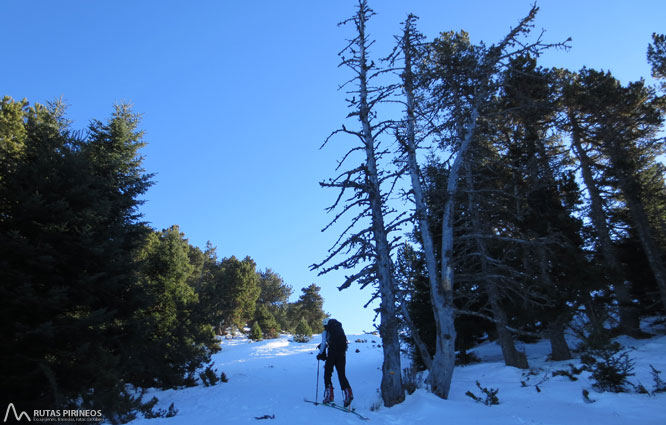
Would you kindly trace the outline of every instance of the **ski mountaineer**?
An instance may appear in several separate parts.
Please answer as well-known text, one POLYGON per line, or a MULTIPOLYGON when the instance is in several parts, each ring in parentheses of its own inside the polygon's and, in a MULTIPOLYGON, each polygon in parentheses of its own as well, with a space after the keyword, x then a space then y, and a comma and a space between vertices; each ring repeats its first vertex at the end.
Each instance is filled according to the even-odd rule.
POLYGON ((340 385, 344 395, 344 406, 347 407, 351 404, 353 397, 351 388, 345 374, 347 340, 341 323, 335 319, 325 318, 323 320, 324 330, 322 334, 322 343, 318 346, 319 352, 316 357, 319 360, 325 360, 324 371, 324 379, 325 389, 323 403, 332 403, 334 400, 334 390, 331 380, 334 366, 337 372, 340 385), (328 354, 325 353, 328 346, 328 354))

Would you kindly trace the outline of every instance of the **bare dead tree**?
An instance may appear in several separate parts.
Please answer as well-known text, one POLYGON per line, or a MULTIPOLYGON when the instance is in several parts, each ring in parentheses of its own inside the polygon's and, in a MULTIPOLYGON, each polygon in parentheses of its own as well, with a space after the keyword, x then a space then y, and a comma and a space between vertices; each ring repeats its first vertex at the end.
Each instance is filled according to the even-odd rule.
POLYGON ((347 118, 357 117, 360 129, 350 129, 345 126, 331 134, 324 145, 335 135, 342 134, 352 136, 359 142, 344 155, 337 168, 340 173, 337 177, 321 183, 321 187, 331 187, 339 190, 338 197, 328 211, 336 211, 336 216, 326 228, 340 221, 343 216, 354 213, 350 223, 343 231, 323 262, 312 266, 323 274, 336 269, 359 270, 347 277, 339 289, 344 289, 357 282, 363 287, 376 284, 378 288, 374 296, 380 298, 380 331, 384 357, 382 368, 381 392, 385 406, 389 407, 405 400, 402 382, 395 285, 391 252, 398 239, 389 239, 391 234, 399 229, 405 218, 388 207, 388 201, 396 180, 400 174, 399 170, 391 172, 382 167, 381 160, 390 152, 381 146, 380 138, 391 126, 391 122, 377 120, 377 107, 389 98, 394 88, 390 86, 372 85, 386 72, 369 58, 369 49, 374 43, 369 37, 366 24, 374 13, 365 0, 359 0, 356 14, 339 25, 353 25, 356 35, 339 54, 342 60, 340 65, 350 69, 354 76, 340 88, 348 87, 350 113, 347 118), (359 165, 340 171, 357 153, 363 158, 359 165))

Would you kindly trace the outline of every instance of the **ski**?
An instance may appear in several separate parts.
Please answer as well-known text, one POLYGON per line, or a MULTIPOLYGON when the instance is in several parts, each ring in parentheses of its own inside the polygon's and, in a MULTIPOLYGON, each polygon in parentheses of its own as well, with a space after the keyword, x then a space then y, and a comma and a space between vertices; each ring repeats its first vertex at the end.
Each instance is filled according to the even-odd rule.
POLYGON ((311 403, 315 405, 321 405, 333 408, 344 412, 351 413, 355 415, 361 419, 367 421, 371 419, 359 413, 353 408, 346 408, 342 406, 334 404, 335 403, 325 403, 317 402, 306 399, 303 400, 306 402, 311 403))

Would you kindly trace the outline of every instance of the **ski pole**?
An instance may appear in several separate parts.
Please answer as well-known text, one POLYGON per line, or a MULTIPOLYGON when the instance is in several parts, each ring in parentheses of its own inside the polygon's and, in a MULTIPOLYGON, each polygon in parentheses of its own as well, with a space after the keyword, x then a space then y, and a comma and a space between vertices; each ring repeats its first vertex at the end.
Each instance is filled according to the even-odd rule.
POLYGON ((319 374, 319 360, 318 358, 317 367, 317 374, 316 387, 315 404, 316 406, 318 403, 318 392, 319 374))

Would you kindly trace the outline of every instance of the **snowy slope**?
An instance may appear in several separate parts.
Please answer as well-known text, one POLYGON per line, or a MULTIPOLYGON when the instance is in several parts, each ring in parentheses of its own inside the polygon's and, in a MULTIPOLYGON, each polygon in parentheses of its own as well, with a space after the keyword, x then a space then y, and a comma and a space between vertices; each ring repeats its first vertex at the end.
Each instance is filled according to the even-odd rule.
MULTIPOLYGON (((586 372, 574 383, 564 376, 552 377, 552 371, 568 368, 568 362, 550 362, 545 359, 549 349, 547 341, 524 345, 531 365, 538 373, 527 377, 525 371, 503 366, 499 346, 490 342, 477 348, 476 352, 484 361, 479 364, 456 368, 449 400, 444 401, 421 389, 393 408, 375 408, 381 405, 378 389, 381 377, 381 351, 377 335, 348 336, 351 342, 347 358, 347 374, 355 394, 354 407, 370 419, 369 424, 453 424, 486 425, 544 424, 666 425, 666 392, 653 397, 634 393, 598 393, 592 390, 586 372), (481 395, 475 384, 477 380, 485 387, 499 388, 500 405, 489 407, 476 402, 464 395, 468 390, 481 395), (582 396, 582 388, 587 388, 594 403, 586 403, 582 396)), ((175 417, 132 421, 133 425, 225 424, 296 425, 360 424, 364 422, 356 416, 326 407, 305 403, 303 398, 314 399, 317 368, 315 348, 319 341, 318 337, 305 344, 291 342, 289 337, 283 336, 278 339, 253 343, 243 338, 222 341, 222 351, 214 356, 215 368, 228 374, 229 382, 210 387, 200 386, 186 389, 148 392, 146 400, 155 395, 160 399, 158 407, 166 409, 172 402, 179 411, 175 417), (254 418, 275 414, 275 419, 259 420, 254 418)), ((619 340, 624 346, 635 347, 630 356, 636 361, 634 383, 641 383, 650 390, 653 384, 649 364, 664 372, 661 377, 666 380, 666 336, 639 341, 624 337, 619 340)), ((338 402, 342 396, 335 372, 333 379, 338 402)), ((323 369, 320 374, 318 400, 322 397, 323 369)), ((578 359, 571 361, 579 367, 578 359)))

